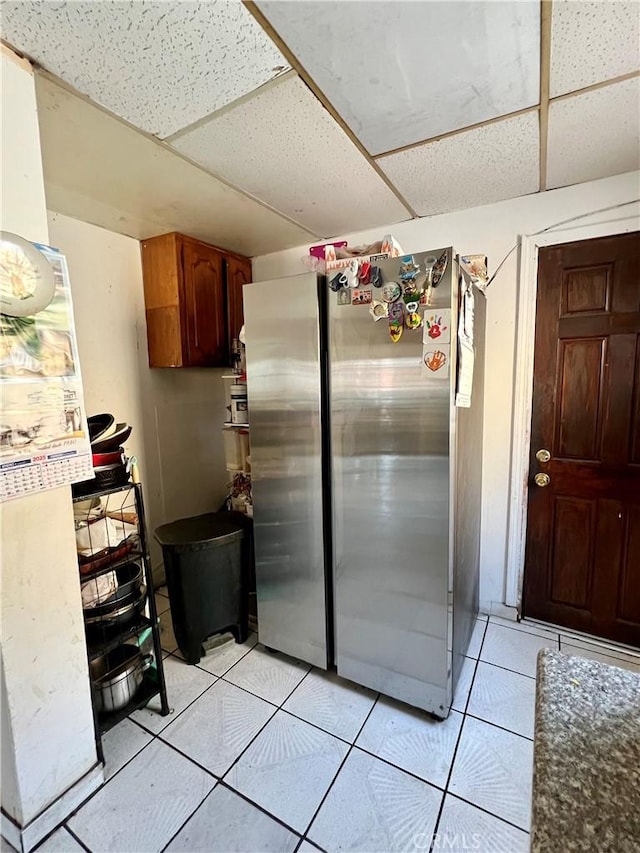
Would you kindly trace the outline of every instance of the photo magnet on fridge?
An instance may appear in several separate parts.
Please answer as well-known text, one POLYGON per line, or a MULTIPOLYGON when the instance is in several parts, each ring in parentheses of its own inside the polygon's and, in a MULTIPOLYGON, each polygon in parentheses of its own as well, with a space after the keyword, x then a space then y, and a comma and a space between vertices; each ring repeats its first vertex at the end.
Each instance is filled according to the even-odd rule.
POLYGON ((372 303, 372 291, 369 289, 354 289, 352 296, 352 305, 368 305, 372 303))
POLYGON ((422 375, 436 378, 448 378, 449 374, 450 344, 436 344, 431 343, 423 345, 422 362, 422 375))
POLYGON ((337 298, 337 304, 342 306, 345 305, 351 305, 352 291, 348 289, 342 289, 338 291, 337 298))
POLYGON ((450 309, 425 310, 423 324, 423 344, 432 343, 449 344, 451 339, 450 334, 451 313, 450 309))

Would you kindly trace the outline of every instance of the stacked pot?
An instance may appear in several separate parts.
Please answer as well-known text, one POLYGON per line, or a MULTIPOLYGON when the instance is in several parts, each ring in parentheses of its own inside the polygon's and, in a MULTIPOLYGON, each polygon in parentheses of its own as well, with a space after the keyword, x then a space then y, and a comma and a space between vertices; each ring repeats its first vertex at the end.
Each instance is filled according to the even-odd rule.
POLYGON ((114 415, 107 413, 90 416, 87 420, 92 452, 94 472, 94 478, 74 485, 74 494, 85 494, 117 487, 124 485, 128 482, 129 477, 123 445, 129 437, 133 428, 124 423, 116 423, 114 415))

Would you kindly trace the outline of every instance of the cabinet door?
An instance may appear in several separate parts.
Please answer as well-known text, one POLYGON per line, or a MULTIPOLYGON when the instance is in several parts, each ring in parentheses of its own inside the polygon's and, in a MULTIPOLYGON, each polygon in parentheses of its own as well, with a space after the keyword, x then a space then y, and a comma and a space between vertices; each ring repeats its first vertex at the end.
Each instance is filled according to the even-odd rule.
POLYGON ((252 273, 251 260, 229 256, 226 261, 227 298, 228 310, 228 323, 229 345, 238 336, 244 321, 243 302, 243 286, 252 281, 252 273))
POLYGON ((217 251, 199 243, 184 241, 182 245, 182 261, 184 296, 184 320, 186 327, 186 363, 190 366, 222 366, 228 363, 226 331, 226 306, 223 269, 223 256, 217 251))

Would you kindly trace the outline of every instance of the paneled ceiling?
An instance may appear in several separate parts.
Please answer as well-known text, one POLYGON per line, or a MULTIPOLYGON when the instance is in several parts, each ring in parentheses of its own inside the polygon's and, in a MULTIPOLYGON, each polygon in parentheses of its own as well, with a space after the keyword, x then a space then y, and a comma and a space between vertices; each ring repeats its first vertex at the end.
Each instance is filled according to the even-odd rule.
POLYGON ((2 4, 3 39, 42 69, 38 81, 43 155, 49 207, 140 238, 177 228, 249 255, 272 251, 323 237, 474 206, 636 169, 640 166, 640 17, 636 0, 610 2, 510 0, 469 0, 421 2, 227 2, 223 0, 59 0, 9 0, 2 4))

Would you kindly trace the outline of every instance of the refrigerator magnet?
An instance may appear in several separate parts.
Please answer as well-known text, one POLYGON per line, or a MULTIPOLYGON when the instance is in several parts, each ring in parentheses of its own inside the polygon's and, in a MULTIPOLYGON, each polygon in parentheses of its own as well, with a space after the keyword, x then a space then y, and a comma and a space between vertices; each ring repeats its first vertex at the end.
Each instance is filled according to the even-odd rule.
POLYGON ((338 273, 330 280, 329 286, 332 291, 337 292, 348 285, 348 280, 347 276, 343 273, 338 273))
POLYGON ((449 374, 450 344, 430 344, 423 344, 422 365, 422 373, 424 375, 436 378, 448 378, 449 374))
POLYGON ((391 281, 384 285, 382 289, 382 299, 388 303, 395 303, 399 298, 401 294, 401 286, 396 282, 391 281))
POLYGON ((433 267, 431 283, 433 288, 437 287, 445 273, 448 262, 448 254, 447 250, 444 250, 433 267))
POLYGON ((378 300, 373 300, 373 302, 369 309, 369 311, 375 322, 379 321, 381 319, 386 319, 388 316, 388 305, 385 303, 378 300))
POLYGON ((399 269, 399 277, 404 282, 412 282, 416 277, 419 270, 419 265, 416 264, 413 255, 402 257, 399 269))
POLYGON ((352 296, 352 292, 349 288, 339 290, 337 297, 337 304, 340 306, 351 305, 352 296))
POLYGON ((405 318, 405 322, 406 328, 410 330, 414 330, 420 328, 422 323, 422 319, 417 311, 418 310, 408 310, 405 318))
POLYGON ((450 309, 441 309, 435 310, 425 311, 424 315, 423 332, 423 343, 436 342, 440 344, 446 344, 450 343, 450 324, 451 313, 450 309))
POLYGON ((400 302, 395 302, 390 304, 388 309, 389 327, 389 333, 392 340, 395 344, 399 340, 402 335, 404 328, 404 305, 400 302))
POLYGON ((372 291, 369 289, 355 289, 352 293, 352 297, 351 304, 356 305, 370 305, 372 302, 372 291))
POLYGON ((370 282, 373 287, 380 288, 383 283, 382 274, 380 268, 376 266, 372 266, 369 273, 370 282))

